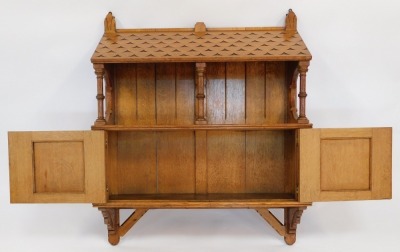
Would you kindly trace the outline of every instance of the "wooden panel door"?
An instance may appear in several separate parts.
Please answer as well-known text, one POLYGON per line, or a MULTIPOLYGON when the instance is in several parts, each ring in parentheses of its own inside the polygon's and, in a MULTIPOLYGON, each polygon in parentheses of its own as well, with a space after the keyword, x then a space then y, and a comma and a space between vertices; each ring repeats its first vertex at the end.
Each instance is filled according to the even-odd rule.
POLYGON ((72 132, 9 132, 10 189, 12 203, 78 203, 82 202, 99 203, 105 203, 106 199, 105 170, 105 135, 103 131, 76 131, 72 132))
POLYGON ((299 199, 302 202, 327 201, 356 200, 385 199, 390 199, 392 192, 392 162, 392 128, 363 128, 361 129, 301 129, 299 132, 299 158, 300 156, 299 199))

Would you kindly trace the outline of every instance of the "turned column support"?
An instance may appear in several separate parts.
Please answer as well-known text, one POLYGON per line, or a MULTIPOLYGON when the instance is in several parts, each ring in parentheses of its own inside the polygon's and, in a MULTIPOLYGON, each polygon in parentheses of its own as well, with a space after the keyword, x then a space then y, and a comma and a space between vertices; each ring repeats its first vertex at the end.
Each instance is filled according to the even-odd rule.
POLYGON ((97 94, 96 98, 98 102, 98 116, 94 124, 95 125, 105 125, 106 121, 104 115, 104 98, 105 98, 103 90, 103 84, 104 76, 105 72, 103 64, 93 64, 97 80, 97 94))
POLYGON ((310 63, 309 61, 300 61, 298 64, 298 69, 300 76, 300 90, 298 96, 300 101, 299 108, 300 111, 298 119, 298 123, 309 123, 309 121, 306 116, 306 99, 307 95, 306 90, 306 74, 308 70, 308 67, 310 63))
POLYGON ((205 124, 207 123, 206 116, 206 98, 205 79, 206 63, 196 63, 196 90, 195 117, 195 123, 198 124, 205 124))
POLYGON ((108 233, 108 239, 109 243, 113 245, 117 245, 120 241, 120 237, 123 237, 139 220, 149 209, 136 209, 125 221, 121 226, 120 223, 120 219, 119 210, 121 209, 115 208, 98 208, 102 213, 104 219, 104 223, 107 225, 108 233))

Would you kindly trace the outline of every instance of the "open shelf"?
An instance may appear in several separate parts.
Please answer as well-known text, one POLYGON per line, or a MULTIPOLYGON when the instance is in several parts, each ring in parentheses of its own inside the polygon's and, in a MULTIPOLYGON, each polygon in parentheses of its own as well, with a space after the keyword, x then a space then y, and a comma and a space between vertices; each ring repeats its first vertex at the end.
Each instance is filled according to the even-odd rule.
POLYGON ((246 130, 250 131, 271 130, 285 130, 305 128, 311 128, 312 124, 287 123, 285 124, 278 124, 260 125, 230 124, 219 124, 197 125, 126 125, 114 125, 92 126, 93 131, 94 130, 119 131, 171 131, 194 130, 246 130))
POLYGON ((113 195, 109 197, 109 201, 104 205, 100 204, 96 204, 96 206, 106 207, 131 208, 259 208, 266 207, 270 208, 279 207, 290 207, 307 206, 311 204, 307 203, 296 202, 294 194, 286 193, 238 193, 220 194, 214 193, 216 194, 135 194, 113 195))

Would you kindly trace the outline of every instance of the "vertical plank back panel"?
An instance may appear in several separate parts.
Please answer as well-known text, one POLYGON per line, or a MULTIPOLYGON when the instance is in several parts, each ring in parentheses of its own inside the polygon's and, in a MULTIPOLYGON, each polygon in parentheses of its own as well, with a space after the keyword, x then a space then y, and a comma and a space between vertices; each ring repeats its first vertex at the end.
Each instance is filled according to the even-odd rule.
POLYGON ((223 123, 230 124, 245 124, 245 63, 226 63, 226 107, 225 122, 223 123))
POLYGON ((285 77, 285 62, 266 62, 266 99, 266 123, 272 124, 275 123, 284 123, 286 118, 287 110, 286 106, 287 102, 287 89, 285 77))
POLYGON ((117 155, 118 179, 119 182, 118 187, 118 194, 127 194, 142 193, 147 194, 152 193, 156 193, 157 189, 156 159, 156 132, 118 132, 118 151, 117 155))
POLYGON ((223 124, 225 120, 226 101, 225 78, 225 63, 207 63, 207 84, 206 88, 207 110, 207 118, 208 124, 223 124))
POLYGON ((248 62, 246 65, 246 124, 263 124, 266 119, 266 113, 265 98, 266 94, 265 81, 265 62, 248 62))
POLYGON ((116 92, 115 90, 116 100, 116 109, 117 107, 116 116, 116 123, 121 125, 125 125, 134 124, 136 121, 136 99, 137 95, 136 90, 136 64, 120 64, 115 69, 115 75, 119 77, 115 79, 115 84, 116 92))
POLYGON ((246 134, 246 192, 251 193, 282 193, 284 190, 285 175, 284 140, 284 131, 248 131, 246 134))
POLYGON ((183 132, 158 132, 157 155, 158 188, 158 193, 195 193, 195 140, 193 131, 185 131, 183 132))
POLYGON ((181 125, 194 124, 194 110, 195 98, 194 100, 195 93, 194 68, 194 64, 190 63, 176 63, 176 123, 181 125))
POLYGON ((201 131, 197 130, 199 131, 195 131, 195 148, 196 154, 195 156, 196 164, 195 168, 196 172, 195 176, 196 184, 196 193, 203 194, 207 193, 208 176, 207 173, 207 131, 201 131))
POLYGON ((245 191, 246 159, 245 156, 245 132, 233 131, 226 132, 224 131, 207 131, 207 161, 208 183, 208 193, 241 193, 245 191))
POLYGON ((156 112, 155 105, 156 107, 155 101, 156 97, 155 96, 155 64, 137 64, 137 117, 136 124, 141 125, 154 125, 156 122, 156 112))
POLYGON ((176 66, 172 62, 167 64, 156 64, 156 102, 157 124, 161 125, 174 124, 176 123, 176 84, 175 80, 176 72, 176 66))

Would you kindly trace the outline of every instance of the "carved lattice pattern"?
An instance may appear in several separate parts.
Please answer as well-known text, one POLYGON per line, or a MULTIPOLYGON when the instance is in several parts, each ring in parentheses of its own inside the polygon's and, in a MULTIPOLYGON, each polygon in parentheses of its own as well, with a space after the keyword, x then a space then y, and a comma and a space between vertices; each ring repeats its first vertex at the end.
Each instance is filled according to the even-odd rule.
POLYGON ((232 60, 230 61, 257 60, 308 60, 312 58, 300 35, 296 32, 291 38, 286 38, 286 34, 284 30, 269 30, 231 30, 207 31, 205 35, 197 37, 194 31, 163 31, 161 30, 152 32, 125 30, 120 30, 116 33, 112 35, 105 34, 102 38, 92 58, 92 62, 104 63, 111 62, 135 62, 196 61, 198 62, 232 60))

